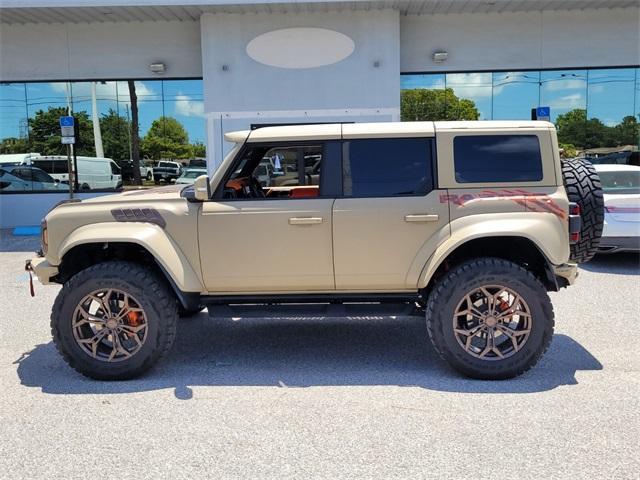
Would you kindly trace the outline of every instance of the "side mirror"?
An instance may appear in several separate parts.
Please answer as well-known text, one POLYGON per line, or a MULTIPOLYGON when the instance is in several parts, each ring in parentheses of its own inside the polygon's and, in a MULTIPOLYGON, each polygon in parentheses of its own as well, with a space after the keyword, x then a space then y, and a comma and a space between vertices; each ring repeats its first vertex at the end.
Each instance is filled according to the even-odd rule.
POLYGON ((210 200, 211 196, 210 183, 208 175, 202 175, 197 177, 194 183, 194 191, 195 199, 199 201, 206 201, 210 200))

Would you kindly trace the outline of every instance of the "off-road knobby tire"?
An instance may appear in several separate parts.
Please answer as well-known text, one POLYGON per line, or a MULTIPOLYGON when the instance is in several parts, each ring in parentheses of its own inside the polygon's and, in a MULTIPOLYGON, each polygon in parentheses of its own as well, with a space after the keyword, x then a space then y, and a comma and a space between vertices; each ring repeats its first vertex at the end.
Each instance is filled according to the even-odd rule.
POLYGON ((177 318, 177 305, 175 296, 165 281, 152 271, 137 264, 123 261, 110 261, 92 266, 79 272, 66 282, 55 300, 51 316, 51 327, 54 343, 65 361, 78 372, 90 378, 101 380, 124 380, 136 377, 148 370, 168 353, 175 339, 177 318), (130 358, 122 361, 111 363, 94 359, 79 347, 74 338, 72 328, 72 318, 75 308, 84 296, 98 289, 107 287, 114 287, 129 293, 139 301, 145 312, 148 325, 147 337, 141 349, 130 358))
POLYGON ((581 217, 581 225, 580 240, 570 246, 570 259, 575 262, 582 263, 591 260, 597 251, 603 231, 604 221, 604 199, 600 179, 593 165, 589 161, 582 159, 562 160, 562 171, 564 183, 569 201, 577 203, 580 207, 581 217))
POLYGON ((499 258, 478 258, 461 264, 450 271, 437 282, 429 296, 426 311, 427 330, 431 341, 436 351, 449 365, 462 374, 476 379, 497 380, 512 378, 522 374, 532 368, 547 350, 553 336, 554 324, 554 315, 553 308, 544 286, 531 272, 514 263, 499 258), (521 349, 513 355, 501 360, 489 361, 474 357, 465 351, 455 338, 453 328, 453 317, 456 306, 468 292, 483 285, 500 285, 510 288, 520 295, 529 306, 532 317, 531 335, 521 349))

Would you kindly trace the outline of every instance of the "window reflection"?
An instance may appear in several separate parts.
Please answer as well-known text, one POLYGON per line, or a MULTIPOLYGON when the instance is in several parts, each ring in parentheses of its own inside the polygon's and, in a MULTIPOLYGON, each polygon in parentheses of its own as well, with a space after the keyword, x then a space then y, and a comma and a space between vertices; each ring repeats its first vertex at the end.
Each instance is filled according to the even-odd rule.
POLYGON ((539 104, 539 93, 540 72, 502 72, 493 74, 493 120, 508 120, 525 119, 530 118, 531 113, 531 109, 539 104))
MULTIPOLYGON (((456 74, 446 74, 446 87, 451 88, 456 96, 460 99, 468 100, 472 101, 479 112, 479 120, 487 120, 492 118, 492 73, 460 73, 456 74)), ((459 111, 456 116, 462 119, 466 119, 462 110, 466 107, 463 103, 458 103, 457 107, 459 111)))
POLYGON ((613 68, 572 70, 445 74, 443 83, 442 74, 402 75, 402 120, 475 119, 468 113, 476 110, 478 119, 529 119, 533 108, 540 106, 550 106, 551 120, 556 124, 560 144, 565 156, 584 156, 599 162, 638 163, 638 145, 640 141, 640 68, 613 68), (422 94, 418 102, 414 92, 421 88, 433 90, 437 88, 450 93, 444 113, 436 96, 422 94), (465 114, 456 106, 460 100, 466 102, 465 114))
MULTIPOLYGON (((71 110, 77 121, 79 133, 76 139, 79 185, 80 190, 115 189, 133 180, 132 148, 132 105, 128 81, 97 81, 93 82, 68 82, 0 83, 0 164, 1 172, 0 191, 68 190, 67 146, 61 144, 59 118, 71 110), (13 174, 7 169, 13 164, 26 166, 13 174)), ((138 124, 142 179, 153 183, 152 166, 162 160, 178 161, 186 166, 193 162, 202 167, 206 156, 202 80, 145 80, 133 82, 137 96, 138 124)))

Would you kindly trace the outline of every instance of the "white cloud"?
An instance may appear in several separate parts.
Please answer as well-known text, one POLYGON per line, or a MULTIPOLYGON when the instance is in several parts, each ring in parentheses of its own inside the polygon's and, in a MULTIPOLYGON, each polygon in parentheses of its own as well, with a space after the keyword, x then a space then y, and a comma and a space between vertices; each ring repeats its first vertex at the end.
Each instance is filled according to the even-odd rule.
POLYGON ((564 109, 585 108, 583 96, 579 93, 563 96, 556 99, 552 100, 551 104, 553 109, 564 109))
POLYGON ((177 115, 186 116, 193 116, 200 117, 204 116, 204 105, 203 101, 193 100, 190 97, 179 92, 175 98, 175 107, 177 115))
MULTIPOLYGON (((130 101, 128 85, 126 81, 121 81, 115 82, 111 81, 109 82, 96 82, 96 95, 98 102, 105 101, 117 101, 124 105, 129 105, 130 101)), ((71 83, 71 93, 75 102, 86 101, 91 102, 91 82, 77 82, 71 83)), ((160 99, 159 94, 155 91, 146 83, 139 81, 135 81, 136 92, 139 101, 160 99)), ((67 96, 67 82, 56 82, 50 84, 52 90, 63 95, 67 96)))
POLYGON ((583 89, 587 88, 586 87, 586 79, 567 79, 563 78, 558 80, 554 79, 550 79, 542 80, 544 90, 551 91, 583 89))
POLYGON ((492 88, 492 73, 462 73, 460 74, 448 74, 446 80, 446 86, 453 89, 456 95, 459 97, 471 99, 480 99, 490 97, 494 91, 492 88))

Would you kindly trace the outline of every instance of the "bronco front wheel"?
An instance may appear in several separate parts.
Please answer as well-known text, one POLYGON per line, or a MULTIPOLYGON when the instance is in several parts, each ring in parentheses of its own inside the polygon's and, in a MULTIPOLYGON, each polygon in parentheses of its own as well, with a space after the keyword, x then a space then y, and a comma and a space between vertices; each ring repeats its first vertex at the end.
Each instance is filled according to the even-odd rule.
POLYGON ((481 379, 505 379, 520 375, 534 366, 549 346, 552 337, 554 324, 553 309, 545 288, 533 274, 517 264, 499 258, 483 258, 463 263, 445 275, 430 294, 426 313, 429 336, 437 352, 455 369, 468 376, 481 379))
POLYGON ((154 273, 135 263, 115 261, 98 264, 79 272, 66 283, 55 301, 51 318, 51 325, 54 342, 65 360, 70 366, 82 374, 95 379, 110 380, 128 379, 139 375, 150 368, 170 349, 175 336, 177 316, 176 300, 164 281, 154 273))

